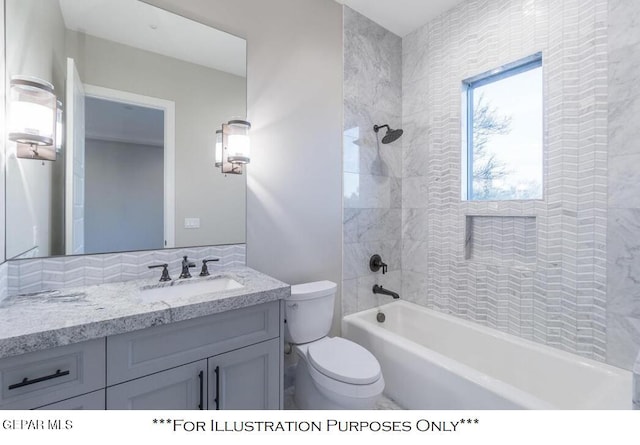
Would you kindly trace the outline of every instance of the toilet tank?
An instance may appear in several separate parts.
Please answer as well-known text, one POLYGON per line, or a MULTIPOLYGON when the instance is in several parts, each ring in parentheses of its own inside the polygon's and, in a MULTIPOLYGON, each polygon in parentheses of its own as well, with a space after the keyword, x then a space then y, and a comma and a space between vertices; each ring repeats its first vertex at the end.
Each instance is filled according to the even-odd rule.
POLYGON ((290 343, 297 344, 307 343, 323 337, 329 333, 332 323, 335 297, 337 285, 330 281, 319 281, 291 286, 291 296, 285 300, 285 340, 290 343))

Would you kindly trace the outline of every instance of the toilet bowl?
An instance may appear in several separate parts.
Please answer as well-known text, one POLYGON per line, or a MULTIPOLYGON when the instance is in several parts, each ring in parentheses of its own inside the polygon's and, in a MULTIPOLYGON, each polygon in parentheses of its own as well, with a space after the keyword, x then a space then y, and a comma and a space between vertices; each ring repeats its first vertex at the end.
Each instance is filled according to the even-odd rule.
POLYGON ((331 326, 336 289, 336 284, 329 281, 322 281, 291 286, 291 297, 285 301, 285 340, 293 344, 293 349, 298 358, 294 399, 299 409, 331 409, 335 410, 348 409, 372 409, 384 389, 384 381, 379 363, 375 357, 363 347, 344 338, 327 336, 331 326))
POLYGON ((381 373, 380 365, 372 354, 364 348, 357 344, 342 338, 335 338, 325 337, 309 344, 296 345, 294 349, 298 357, 298 365, 296 371, 296 385, 294 399, 299 409, 356 409, 363 410, 372 409, 384 389, 384 380, 381 373))

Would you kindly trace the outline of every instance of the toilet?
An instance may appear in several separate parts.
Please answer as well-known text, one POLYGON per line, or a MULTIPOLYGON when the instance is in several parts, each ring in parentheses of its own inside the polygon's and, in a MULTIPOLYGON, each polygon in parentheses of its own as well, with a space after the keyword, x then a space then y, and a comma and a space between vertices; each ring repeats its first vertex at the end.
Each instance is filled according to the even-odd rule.
POLYGON ((291 286, 291 295, 285 302, 285 340, 293 345, 293 350, 298 356, 294 399, 298 408, 308 410, 321 410, 326 409, 337 410, 356 409, 363 410, 372 409, 384 390, 384 381, 378 361, 369 351, 354 342, 338 337, 328 337, 333 317, 334 304, 337 285, 329 281, 319 281, 291 286))

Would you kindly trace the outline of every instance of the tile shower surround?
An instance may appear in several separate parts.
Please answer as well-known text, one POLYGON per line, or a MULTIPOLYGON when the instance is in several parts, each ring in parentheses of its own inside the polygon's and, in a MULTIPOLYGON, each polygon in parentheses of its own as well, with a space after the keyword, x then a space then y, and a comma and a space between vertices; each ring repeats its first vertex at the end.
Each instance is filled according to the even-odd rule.
POLYGON ((395 291, 401 291, 402 195, 402 139, 390 144, 379 143, 385 133, 385 128, 376 135, 372 126, 387 124, 394 128, 401 127, 402 103, 401 76, 402 54, 401 39, 397 36, 349 8, 344 7, 344 169, 343 274, 342 311, 344 315, 373 307, 390 301, 390 297, 372 294, 371 290, 375 282, 395 291), (368 267, 370 257, 376 253, 381 255, 384 262, 388 264, 388 274, 373 274, 368 267))
POLYGON ((187 255, 197 266, 191 270, 194 275, 199 274, 202 259, 211 258, 220 258, 220 262, 208 263, 211 273, 221 266, 245 266, 246 244, 232 245, 197 247, 88 255, 16 260, 9 261, 0 266, 0 286, 4 278, 6 285, 0 289, 6 289, 5 295, 36 292, 48 289, 57 289, 66 287, 85 286, 130 280, 160 277, 161 269, 148 269, 149 265, 164 263, 169 264, 169 272, 172 279, 178 278, 181 270, 182 255, 187 255))
POLYGON ((397 37, 345 6, 344 161, 344 248, 343 315, 385 303, 369 291, 374 282, 402 288, 402 298, 516 335, 629 369, 640 347, 640 200, 640 181, 633 167, 640 165, 639 131, 634 119, 640 111, 637 68, 640 64, 640 33, 628 31, 640 22, 640 3, 629 0, 570 0, 559 2, 548 0, 468 0, 402 39, 402 87, 397 86, 397 37), (543 51, 545 105, 545 197, 542 201, 461 202, 460 157, 461 80, 537 52, 543 51), (398 104, 390 92, 402 91, 402 147, 393 147, 401 156, 401 178, 396 175, 397 159, 382 151, 375 162, 376 147, 366 132, 382 116, 394 118, 398 104), (386 276, 369 272, 367 265, 371 253, 381 253, 393 270, 386 276), (465 249, 467 216, 486 217, 475 221, 475 244, 465 249), (511 237, 521 237, 523 250, 501 249, 511 237), (535 219, 535 243, 531 238, 531 226, 535 219), (506 227, 495 240, 496 227, 506 227))
POLYGON ((419 160, 421 168, 406 165, 403 178, 403 206, 405 229, 403 236, 403 296, 408 300, 528 339, 604 362, 607 356, 606 295, 607 153, 607 0, 469 0, 403 38, 403 124, 407 133, 404 146, 406 160, 419 160), (543 53, 544 141, 544 199, 528 201, 468 202, 461 200, 462 95, 460 81, 538 52, 543 53), (467 215, 486 216, 472 227, 475 242, 472 256, 464 249, 467 215), (514 262, 513 246, 503 240, 521 238, 524 250, 514 262), (418 230, 411 223, 413 215, 429 215, 418 230), (531 245, 528 227, 535 220, 535 245, 531 245))
POLYGON ((637 368, 640 372, 640 278, 640 126, 637 121, 640 110, 640 68, 640 2, 633 0, 609 0, 608 31, 609 82, 608 95, 608 212, 607 235, 607 362, 629 369, 638 353, 637 368))

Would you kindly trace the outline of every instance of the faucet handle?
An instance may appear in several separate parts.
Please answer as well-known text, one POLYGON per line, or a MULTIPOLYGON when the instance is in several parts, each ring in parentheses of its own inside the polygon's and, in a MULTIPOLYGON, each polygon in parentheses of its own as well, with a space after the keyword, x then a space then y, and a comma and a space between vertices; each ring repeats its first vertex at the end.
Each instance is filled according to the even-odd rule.
POLYGON ((382 268, 382 274, 386 274, 387 272, 387 264, 383 262, 381 256, 378 254, 374 254, 370 259, 369 266, 371 271, 376 272, 382 268))
POLYGON ((159 281, 163 282, 172 280, 171 279, 168 270, 168 264, 164 263, 163 264, 151 265, 147 267, 150 269, 158 268, 162 267, 163 269, 161 277, 159 281))
POLYGON ((199 275, 202 276, 207 276, 210 274, 208 270, 207 263, 210 262, 216 262, 220 260, 219 258, 213 258, 211 259, 206 259, 202 260, 202 267, 201 271, 199 275))

